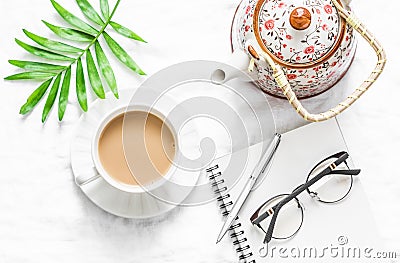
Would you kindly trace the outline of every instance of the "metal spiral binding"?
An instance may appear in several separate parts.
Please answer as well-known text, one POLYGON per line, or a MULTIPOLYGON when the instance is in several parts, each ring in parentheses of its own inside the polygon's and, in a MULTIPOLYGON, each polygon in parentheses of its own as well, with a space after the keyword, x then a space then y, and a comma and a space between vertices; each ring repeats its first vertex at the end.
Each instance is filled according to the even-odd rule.
MULTIPOLYGON (((239 256, 239 260, 244 260, 253 256, 253 252, 252 254, 251 252, 247 254, 243 254, 239 256)), ((252 260, 247 263, 255 263, 255 260, 252 260)))
POLYGON ((235 232, 230 235, 231 238, 235 238, 239 237, 239 236, 244 234, 244 231, 238 231, 240 232, 235 232))
POLYGON ((221 187, 223 188, 219 188, 214 191, 215 194, 220 194, 228 190, 228 188, 226 187, 221 187))
POLYGON ((225 181, 226 180, 222 179, 221 180, 213 182, 212 185, 212 187, 215 187, 219 185, 224 183, 225 181))
MULTIPOLYGON (((238 241, 238 244, 235 244, 235 241, 234 244, 235 245, 239 245, 240 247, 236 249, 237 253, 241 253, 240 257, 239 255, 239 260, 243 260, 248 259, 253 256, 253 254, 252 252, 248 252, 246 251, 250 249, 250 245, 247 244, 247 238, 243 238, 241 242, 238 241), (240 245, 243 244, 243 246, 240 245)), ((255 260, 246 261, 248 263, 255 263, 255 260)))
POLYGON ((213 174, 210 176, 209 175, 209 180, 213 180, 217 178, 215 177, 218 177, 222 175, 221 172, 217 172, 219 173, 213 174))
POLYGON ((226 211, 222 212, 223 217, 225 217, 229 215, 229 211, 226 211))
POLYGON ((251 246, 247 245, 243 247, 241 247, 236 249, 236 251, 240 253, 240 252, 244 252, 246 250, 250 249, 250 247, 251 246))
POLYGON ((221 194, 221 196, 217 198, 217 201, 221 202, 226 199, 229 198, 230 198, 230 194, 227 194, 222 196, 221 194))
POLYGON ((238 245, 242 243, 247 242, 247 238, 242 238, 244 239, 239 239, 234 241, 233 243, 234 245, 238 245))
POLYGON ((236 223, 238 224, 233 224, 229 229, 229 230, 233 230, 237 228, 241 227, 242 224, 240 223, 236 223))
POLYGON ((232 206, 233 204, 232 200, 231 202, 230 200, 229 202, 221 204, 219 207, 221 208, 219 209, 225 209, 229 206, 232 206))
POLYGON ((212 172, 214 170, 218 169, 219 167, 220 166, 216 165, 210 168, 206 169, 206 172, 212 172))
MULTIPOLYGON (((222 212, 222 215, 225 217, 229 215, 229 207, 233 206, 233 202, 234 201, 230 200, 231 194, 224 194, 228 189, 224 184, 225 180, 220 178, 222 175, 222 173, 215 170, 219 169, 219 165, 215 165, 205 170, 208 173, 210 173, 208 177, 211 183, 211 186, 215 189, 214 192, 218 196, 217 200, 220 204, 219 207, 222 212)), ((236 251, 239 255, 239 260, 248 263, 255 263, 255 260, 250 260, 254 253, 247 251, 250 249, 250 245, 248 245, 248 241, 243 230, 241 230, 242 224, 236 221, 229 229, 231 232, 230 237, 233 241, 233 245, 236 246, 236 251)), ((239 219, 237 216, 235 220, 239 219)))

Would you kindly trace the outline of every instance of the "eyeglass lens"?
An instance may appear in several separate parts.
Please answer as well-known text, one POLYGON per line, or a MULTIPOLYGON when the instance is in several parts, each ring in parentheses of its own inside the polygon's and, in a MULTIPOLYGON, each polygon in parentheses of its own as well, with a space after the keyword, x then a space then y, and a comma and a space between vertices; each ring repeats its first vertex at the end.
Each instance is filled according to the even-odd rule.
MULTIPOLYGON (((353 177, 350 175, 345 175, 340 173, 338 174, 329 174, 325 176, 308 188, 309 194, 313 197, 317 197, 317 200, 326 203, 335 203, 340 201, 344 199, 349 193, 352 187, 353 181, 353 177)), ((307 183, 309 181, 334 162, 338 158, 330 158, 320 164, 313 169, 310 173, 307 179, 307 183)), ((339 166, 335 168, 336 171, 345 170, 349 170, 349 168, 345 162, 342 162, 339 166)))
MULTIPOLYGON (((283 206, 278 215, 275 227, 274 226, 273 238, 278 239, 287 239, 291 237, 297 233, 301 227, 303 220, 303 210, 298 200, 294 199, 289 202, 283 206)), ((265 205, 260 208, 259 213, 260 214, 267 212, 281 201, 289 195, 281 195, 273 198, 269 201, 265 203, 265 205)), ((260 221, 260 226, 265 233, 267 231, 272 217, 271 215, 261 222, 260 221)))

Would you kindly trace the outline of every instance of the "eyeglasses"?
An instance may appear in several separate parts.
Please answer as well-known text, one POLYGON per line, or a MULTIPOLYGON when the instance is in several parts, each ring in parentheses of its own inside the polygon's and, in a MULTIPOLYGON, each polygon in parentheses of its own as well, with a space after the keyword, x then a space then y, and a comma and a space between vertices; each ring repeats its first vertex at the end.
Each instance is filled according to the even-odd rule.
POLYGON ((351 190, 353 183, 353 177, 360 173, 361 169, 350 169, 347 162, 349 155, 347 152, 339 152, 328 157, 321 161, 312 169, 308 175, 305 183, 299 186, 290 194, 283 194, 272 197, 260 206, 250 218, 251 222, 265 233, 264 244, 268 244, 273 239, 279 239, 279 240, 292 238, 300 229, 303 223, 304 217, 304 211, 297 196, 306 190, 311 197, 320 202, 328 204, 338 203, 347 197, 351 190))

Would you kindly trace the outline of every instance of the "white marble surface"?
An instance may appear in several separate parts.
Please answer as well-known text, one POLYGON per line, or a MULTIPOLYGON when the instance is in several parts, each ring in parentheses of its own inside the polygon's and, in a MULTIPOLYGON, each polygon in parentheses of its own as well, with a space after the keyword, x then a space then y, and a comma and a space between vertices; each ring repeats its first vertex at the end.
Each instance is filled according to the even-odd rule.
MULTIPOLYGON (((214 246, 215 236, 221 220, 214 204, 190 208, 179 208, 164 217, 149 221, 138 221, 122 219, 105 213, 90 202, 74 184, 69 161, 69 149, 76 123, 81 113, 72 95, 64 123, 58 124, 55 111, 45 126, 40 123, 42 103, 27 119, 18 116, 18 109, 36 86, 28 82, 14 83, 3 81, 0 91, 0 161, 1 165, 0 182, 0 262, 47 262, 56 260, 60 262, 188 262, 232 262, 235 257, 227 240, 220 246, 214 246)), ((398 219, 400 215, 400 180, 396 166, 399 157, 400 139, 400 114, 397 109, 399 95, 398 60, 398 49, 400 42, 396 29, 400 2, 380 3, 370 0, 354 0, 354 9, 381 41, 386 49, 389 59, 387 67, 381 78, 364 97, 340 118, 351 153, 357 165, 363 169, 363 183, 370 200, 378 227, 388 247, 399 250, 400 246, 398 219)), ((230 54, 229 33, 230 24, 237 1, 217 1, 213 0, 193 1, 182 0, 160 1, 133 1, 123 0, 114 20, 132 28, 150 43, 146 45, 137 44, 116 36, 144 69, 150 75, 165 67, 185 60, 206 59, 224 61, 230 54)), ((40 19, 61 23, 47 0, 0 1, 1 36, 0 47, 0 76, 4 77, 15 72, 6 60, 13 58, 29 58, 14 42, 14 37, 23 38, 22 27, 44 35, 48 34, 40 19)), ((346 77, 329 95, 338 98, 342 90, 349 90, 366 77, 373 66, 375 59, 367 45, 361 42, 353 65, 346 77)), ((278 119, 278 126, 283 130, 302 124, 283 100, 270 99, 278 119)), ((144 79, 133 75, 119 64, 116 73, 121 89, 138 86, 144 79)), ((65 7, 79 13, 75 1, 59 0, 65 7)), ((319 107, 320 100, 315 99, 307 102, 310 106, 319 107)))

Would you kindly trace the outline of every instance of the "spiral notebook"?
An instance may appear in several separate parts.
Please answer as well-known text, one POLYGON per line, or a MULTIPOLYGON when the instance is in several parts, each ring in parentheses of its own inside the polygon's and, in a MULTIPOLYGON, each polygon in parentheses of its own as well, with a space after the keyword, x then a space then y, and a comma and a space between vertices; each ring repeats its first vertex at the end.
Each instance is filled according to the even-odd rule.
MULTIPOLYGON (((280 248, 299 252, 309 248, 320 256, 325 247, 331 248, 336 246, 342 249, 357 249, 368 248, 377 249, 380 243, 367 199, 361 184, 363 172, 355 180, 351 193, 343 202, 333 205, 322 204, 314 200, 306 193, 301 194, 299 198, 305 209, 303 226, 294 238, 281 242, 274 240, 270 243, 268 255, 259 251, 264 235, 261 231, 250 223, 250 217, 259 206, 271 197, 278 194, 289 193, 297 186, 305 182, 308 173, 314 165, 324 158, 342 150, 348 151, 339 124, 335 118, 322 123, 310 124, 282 135, 282 141, 269 168, 269 172, 264 177, 259 179, 225 238, 231 238, 240 262, 266 262, 272 259, 276 261, 285 259, 289 262, 310 262, 310 257, 291 258, 295 255, 277 255, 280 248), (271 253, 271 248, 275 248, 275 254, 271 253)), ((206 171, 217 198, 223 216, 228 215, 229 211, 259 158, 267 145, 260 143, 247 149, 239 151, 229 156, 225 156, 215 160, 206 171), (247 157, 245 168, 240 167, 247 157), (243 170, 241 176, 237 173, 243 170)), ((335 256, 326 254, 319 258, 312 257, 312 261, 351 262, 363 262, 363 254, 360 258, 335 256)), ((223 220, 219 223, 222 227, 223 220)))

